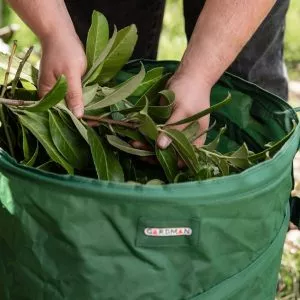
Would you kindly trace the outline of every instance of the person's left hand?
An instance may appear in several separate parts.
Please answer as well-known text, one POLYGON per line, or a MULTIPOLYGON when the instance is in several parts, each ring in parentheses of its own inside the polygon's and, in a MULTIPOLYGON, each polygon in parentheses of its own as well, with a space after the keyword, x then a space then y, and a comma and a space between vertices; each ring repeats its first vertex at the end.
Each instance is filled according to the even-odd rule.
MULTIPOLYGON (((166 124, 171 124, 191 116, 210 107, 210 99, 211 85, 195 76, 189 73, 183 74, 178 70, 169 81, 167 88, 171 90, 175 93, 175 98, 174 109, 172 114, 170 118, 166 124)), ((157 145, 162 149, 164 149, 168 147, 172 141, 169 137, 164 134, 160 134, 157 141, 157 145)), ((209 115, 208 115, 198 120, 199 124, 199 134, 207 130, 209 126, 209 115)), ((193 143, 198 147, 202 146, 205 142, 206 134, 204 134, 193 143)), ((182 124, 184 125, 172 126, 172 128, 182 131, 188 124, 182 124)))

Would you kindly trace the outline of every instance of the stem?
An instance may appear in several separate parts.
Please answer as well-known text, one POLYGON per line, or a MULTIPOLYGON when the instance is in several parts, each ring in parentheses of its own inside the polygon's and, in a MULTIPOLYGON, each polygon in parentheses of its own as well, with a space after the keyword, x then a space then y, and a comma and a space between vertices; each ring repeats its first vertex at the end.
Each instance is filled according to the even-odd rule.
POLYGON ((135 123, 131 123, 127 122, 114 120, 107 118, 91 116, 84 115, 83 118, 84 119, 92 121, 98 121, 100 123, 105 123, 113 125, 117 125, 133 129, 135 129, 139 127, 139 124, 135 123))
POLYGON ((26 62, 30 56, 33 50, 33 46, 31 46, 27 51, 24 57, 20 63, 16 73, 15 76, 14 80, 12 82, 12 87, 11 96, 13 97, 15 93, 16 88, 20 78, 21 74, 21 73, 26 62))
POLYGON ((4 83, 2 88, 1 97, 3 97, 7 89, 8 81, 9 76, 12 63, 13 59, 13 57, 15 54, 17 46, 17 41, 14 41, 12 50, 11 54, 9 58, 8 65, 5 75, 4 83))
POLYGON ((31 101, 19 100, 3 98, 0 98, 0 104, 2 104, 14 106, 25 106, 32 105, 36 103, 36 101, 31 101))

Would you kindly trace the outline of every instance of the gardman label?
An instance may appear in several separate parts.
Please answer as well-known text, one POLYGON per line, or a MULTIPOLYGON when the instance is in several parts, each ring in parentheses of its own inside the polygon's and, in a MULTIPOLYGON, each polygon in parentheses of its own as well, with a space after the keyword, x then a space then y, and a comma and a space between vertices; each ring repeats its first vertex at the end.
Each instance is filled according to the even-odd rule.
POLYGON ((136 246, 143 247, 157 247, 180 246, 194 246, 198 244, 199 234, 200 221, 194 218, 183 220, 174 220, 166 218, 162 219, 150 219, 143 217, 141 217, 138 222, 138 229, 136 239, 136 246))
POLYGON ((146 228, 144 231, 145 235, 150 236, 162 237, 171 236, 185 236, 183 235, 190 236, 192 233, 192 229, 188 227, 180 227, 178 228, 146 228))

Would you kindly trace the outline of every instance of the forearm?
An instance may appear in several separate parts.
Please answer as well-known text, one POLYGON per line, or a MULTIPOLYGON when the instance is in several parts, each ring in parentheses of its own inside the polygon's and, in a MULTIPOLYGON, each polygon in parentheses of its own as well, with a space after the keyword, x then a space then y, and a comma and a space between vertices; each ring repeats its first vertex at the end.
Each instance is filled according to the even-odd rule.
POLYGON ((17 13, 28 25, 41 40, 42 40, 48 36, 65 32, 75 34, 75 30, 65 5, 64 0, 7 0, 7 1, 17 13))
POLYGON ((211 85, 213 85, 234 60, 262 22, 273 6, 276 0, 259 0, 255 1, 239 0, 207 0, 202 12, 199 17, 192 36, 182 61, 179 71, 180 74, 189 74, 194 78, 200 82, 204 81, 211 85))

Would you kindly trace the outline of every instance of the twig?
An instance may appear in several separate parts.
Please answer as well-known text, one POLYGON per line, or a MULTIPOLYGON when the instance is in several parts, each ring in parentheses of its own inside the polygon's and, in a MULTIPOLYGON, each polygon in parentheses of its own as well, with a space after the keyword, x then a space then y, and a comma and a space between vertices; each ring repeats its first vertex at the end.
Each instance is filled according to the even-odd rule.
POLYGON ((31 101, 19 100, 3 98, 0 98, 0 104, 3 104, 13 106, 25 106, 32 105, 36 103, 36 101, 31 101))
POLYGON ((12 86, 11 95, 13 97, 15 93, 16 88, 21 75, 21 73, 25 64, 30 56, 32 52, 34 47, 32 45, 27 51, 20 63, 14 78, 12 82, 12 86))
POLYGON ((13 57, 15 54, 17 46, 17 41, 14 41, 12 50, 11 54, 9 58, 8 65, 5 75, 4 83, 2 88, 1 97, 1 99, 4 95, 7 89, 8 81, 9 76, 12 63, 13 59, 13 57))
POLYGON ((138 128, 140 125, 136 123, 125 122, 116 120, 113 120, 108 118, 100 117, 90 116, 84 115, 83 118, 84 119, 92 121, 97 121, 100 123, 105 123, 113 125, 117 125, 129 128, 134 129, 138 128))

